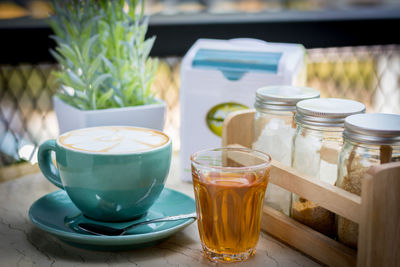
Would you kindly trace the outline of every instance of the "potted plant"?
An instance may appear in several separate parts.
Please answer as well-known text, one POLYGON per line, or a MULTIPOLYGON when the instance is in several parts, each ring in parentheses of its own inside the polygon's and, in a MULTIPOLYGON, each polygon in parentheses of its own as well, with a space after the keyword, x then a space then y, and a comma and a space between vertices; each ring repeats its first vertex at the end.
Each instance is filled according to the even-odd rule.
POLYGON ((54 13, 49 19, 49 23, 55 34, 51 36, 55 41, 58 47, 50 51, 60 65, 60 70, 53 73, 61 84, 59 92, 53 97, 53 101, 61 133, 69 130, 86 127, 106 125, 131 125, 162 130, 164 126, 166 103, 156 98, 151 90, 151 86, 158 64, 158 60, 148 57, 156 37, 145 39, 149 19, 143 15, 144 2, 136 0, 118 0, 114 1, 100 0, 70 0, 68 1, 53 1, 54 13))

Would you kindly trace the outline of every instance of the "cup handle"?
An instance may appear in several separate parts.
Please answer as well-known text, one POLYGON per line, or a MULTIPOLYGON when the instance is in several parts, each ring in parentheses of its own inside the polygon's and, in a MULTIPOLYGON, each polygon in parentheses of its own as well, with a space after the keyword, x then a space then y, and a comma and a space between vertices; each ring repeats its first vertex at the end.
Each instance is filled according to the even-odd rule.
POLYGON ((56 141, 53 139, 45 141, 43 144, 40 145, 38 152, 38 164, 41 171, 46 178, 52 183, 56 186, 62 189, 64 189, 64 187, 61 181, 57 167, 54 164, 51 157, 51 151, 57 152, 56 151, 56 141))

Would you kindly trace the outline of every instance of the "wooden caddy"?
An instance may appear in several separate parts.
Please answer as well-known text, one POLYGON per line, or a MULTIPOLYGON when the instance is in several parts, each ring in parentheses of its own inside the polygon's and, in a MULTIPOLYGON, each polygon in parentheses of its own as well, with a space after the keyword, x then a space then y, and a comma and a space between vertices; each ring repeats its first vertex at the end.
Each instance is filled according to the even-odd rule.
MULTIPOLYGON (((400 266, 400 162, 392 163, 371 167, 362 181, 362 197, 357 196, 339 188, 301 174, 295 170, 276 161, 272 160, 272 164, 270 182, 312 201, 333 212, 349 219, 359 224, 358 252, 314 230, 267 206, 263 207, 262 229, 266 232, 325 264, 332 266, 356 266, 360 267, 375 266, 400 266)), ((253 140, 253 134, 254 110, 232 112, 224 121, 222 136, 222 146, 240 146, 251 147, 253 140)))

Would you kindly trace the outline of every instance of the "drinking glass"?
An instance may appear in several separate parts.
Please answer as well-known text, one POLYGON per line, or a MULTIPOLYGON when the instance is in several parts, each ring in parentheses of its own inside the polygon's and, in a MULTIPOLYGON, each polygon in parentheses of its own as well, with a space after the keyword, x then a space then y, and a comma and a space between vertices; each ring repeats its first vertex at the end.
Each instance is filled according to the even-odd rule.
POLYGON ((270 156, 261 152, 244 148, 217 148, 194 153, 191 157, 191 165, 198 219, 198 226, 201 243, 205 254, 211 261, 231 262, 247 260, 251 256, 255 254, 255 248, 259 238, 262 214, 263 201, 270 174, 270 156))

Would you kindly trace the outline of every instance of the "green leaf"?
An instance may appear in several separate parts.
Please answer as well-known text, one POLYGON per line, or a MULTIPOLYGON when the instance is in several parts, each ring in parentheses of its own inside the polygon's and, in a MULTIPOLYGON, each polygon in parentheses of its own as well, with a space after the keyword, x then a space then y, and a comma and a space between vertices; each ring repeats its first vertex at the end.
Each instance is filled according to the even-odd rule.
POLYGON ((53 70, 52 73, 53 76, 57 78, 55 79, 62 79, 64 77, 65 73, 61 71, 59 71, 53 70))
POLYGON ((63 22, 67 34, 72 37, 79 36, 79 30, 74 25, 74 19, 70 20, 66 18, 62 18, 63 22))
POLYGON ((60 93, 58 93, 57 96, 66 103, 79 109, 85 110, 89 109, 89 107, 88 103, 81 99, 60 93))
POLYGON ((69 70, 67 70, 66 73, 70 80, 70 81, 75 85, 70 87, 73 87, 75 89, 80 89, 78 90, 84 91, 86 88, 86 84, 80 79, 78 75, 76 75, 73 71, 69 70))
POLYGON ((62 38, 55 35, 50 35, 49 38, 54 40, 56 43, 61 44, 66 44, 66 41, 62 39, 62 38))
POLYGON ((52 49, 49 50, 49 51, 52 56, 56 59, 58 63, 62 65, 67 66, 68 64, 65 58, 64 58, 58 53, 52 49))
POLYGON ((103 57, 105 57, 101 54, 99 54, 90 64, 89 68, 87 70, 86 77, 88 81, 92 81, 93 77, 95 73, 95 72, 100 70, 101 64, 103 61, 103 57))
POLYGON ((75 96, 82 100, 84 100, 88 102, 89 101, 89 97, 87 96, 85 92, 75 90, 74 93, 75 96))
POLYGON ((76 42, 72 42, 71 44, 74 52, 75 52, 76 56, 77 59, 79 64, 83 64, 84 62, 84 60, 82 56, 81 51, 77 43, 76 42))
POLYGON ((98 100, 97 101, 97 106, 101 108, 102 107, 105 105, 106 101, 108 101, 112 96, 114 92, 112 88, 110 88, 106 93, 102 94, 98 100))
POLYGON ((73 102, 73 98, 72 98, 68 95, 66 95, 62 93, 58 93, 57 96, 58 97, 66 103, 70 105, 75 106, 75 103, 73 102))
POLYGON ((101 18, 101 14, 93 17, 89 17, 85 23, 84 23, 81 35, 84 39, 89 39, 91 35, 96 35, 96 28, 98 23, 101 18))
POLYGON ((107 72, 106 70, 106 72, 110 73, 114 76, 116 76, 116 69, 114 65, 112 64, 110 60, 103 55, 102 54, 102 59, 104 64, 105 64, 107 72))
POLYGON ((65 44, 59 44, 59 45, 56 49, 58 52, 66 58, 70 59, 72 61, 77 61, 77 56, 74 51, 71 47, 65 44))
POLYGON ((122 98, 117 95, 113 95, 112 99, 115 101, 116 106, 120 107, 124 107, 125 106, 123 101, 122 98))
POLYGON ((64 39, 65 35, 59 22, 59 18, 54 16, 50 16, 50 19, 47 20, 47 22, 50 26, 56 35, 63 39, 64 39))
POLYGON ((146 40, 143 44, 143 51, 141 55, 145 60, 149 55, 155 41, 155 36, 152 37, 146 40))
POLYGON ((94 44, 97 40, 99 37, 99 35, 98 34, 93 36, 84 43, 82 50, 83 51, 82 53, 83 59, 87 60, 86 61, 90 59, 90 52, 94 44))
POLYGON ((124 91, 124 97, 127 99, 131 99, 133 95, 134 92, 140 87, 140 83, 136 79, 132 79, 128 84, 126 84, 124 91))
POLYGON ((106 79, 111 77, 111 74, 110 74, 106 73, 108 74, 103 74, 98 76, 94 81, 92 84, 92 87, 95 91, 100 85, 101 84, 106 80, 106 79))

